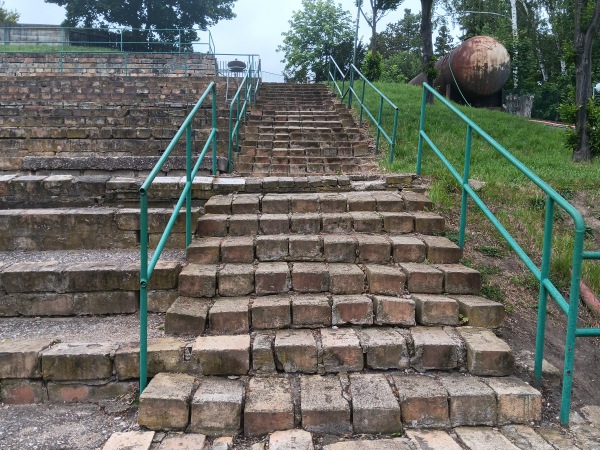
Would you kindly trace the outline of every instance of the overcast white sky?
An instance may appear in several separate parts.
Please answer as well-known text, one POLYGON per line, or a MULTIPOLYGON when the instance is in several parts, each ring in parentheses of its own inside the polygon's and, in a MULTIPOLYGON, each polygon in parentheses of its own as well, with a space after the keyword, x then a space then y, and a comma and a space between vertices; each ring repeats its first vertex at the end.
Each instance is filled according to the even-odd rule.
MULTIPOLYGON (((276 52, 276 47, 282 43, 281 33, 286 30, 293 11, 301 10, 301 0, 237 0, 234 7, 237 17, 230 21, 222 21, 210 30, 213 36, 217 53, 256 53, 261 55, 263 70, 280 74, 284 65, 280 62, 282 54, 276 52)), ((31 24, 60 24, 64 19, 64 9, 55 5, 46 3, 42 0, 4 0, 6 9, 17 10, 21 16, 19 22, 31 24)), ((420 0, 405 0, 397 11, 389 13, 380 23, 378 27, 382 31, 387 23, 399 21, 403 14, 403 9, 410 8, 414 13, 420 9, 420 0)), ((340 3, 355 19, 356 13, 355 0, 339 0, 335 3, 340 3)), ((363 42, 367 43, 371 32, 363 18, 360 23, 359 36, 363 36, 363 42)))

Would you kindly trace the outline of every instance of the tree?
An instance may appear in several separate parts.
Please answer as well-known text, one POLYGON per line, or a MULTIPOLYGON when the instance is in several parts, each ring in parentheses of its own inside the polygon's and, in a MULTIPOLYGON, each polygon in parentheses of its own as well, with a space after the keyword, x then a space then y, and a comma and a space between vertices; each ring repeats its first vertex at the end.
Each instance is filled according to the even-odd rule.
POLYGON ((448 26, 446 18, 443 16, 441 16, 438 23, 440 24, 438 31, 438 34, 435 40, 435 51, 434 55, 436 59, 441 57, 447 54, 453 49, 454 45, 454 39, 448 26))
MULTIPOLYGON (((341 5, 336 6, 333 0, 302 0, 302 10, 294 11, 289 22, 289 30, 282 33, 284 37, 282 45, 278 46, 277 51, 283 53, 284 71, 286 79, 292 82, 301 82, 309 80, 317 82, 327 80, 327 62, 328 56, 333 57, 344 73, 348 69, 352 60, 354 37, 353 21, 349 12, 342 9, 341 5)), ((362 59, 364 51, 360 43, 357 53, 357 66, 362 59)))
POLYGON ((416 53, 420 56, 421 48, 421 43, 419 35, 420 18, 420 14, 412 14, 410 9, 405 9, 403 18, 396 23, 388 24, 385 30, 377 34, 376 39, 377 47, 384 58, 389 58, 396 54, 403 52, 416 53))
MULTIPOLYGON (((421 21, 420 32, 422 52, 422 61, 423 73, 425 73, 428 84, 432 86, 435 78, 436 78, 436 72, 434 67, 433 52, 433 31, 432 20, 433 4, 434 0, 421 0, 421 21)), ((429 92, 427 92, 427 103, 433 103, 433 95, 429 92)))
POLYGON ((578 145, 572 156, 575 161, 589 161, 593 158, 590 143, 590 132, 588 128, 588 104, 592 96, 592 44, 600 23, 600 0, 574 0, 574 45, 576 80, 575 87, 575 104, 577 108, 576 125, 576 132, 579 139, 578 145))
MULTIPOLYGON (((144 30, 140 37, 146 41, 165 40, 172 39, 178 35, 177 29, 190 29, 196 27, 204 29, 215 24, 220 20, 232 19, 235 15, 232 10, 235 0, 44 0, 48 3, 52 3, 66 8, 66 19, 62 24, 66 26, 102 27, 121 26, 144 30), (176 31, 163 31, 167 29, 176 31)), ((195 31, 179 37, 184 41, 189 41, 197 38, 195 31)))
POLYGON ((5 3, 4 1, 0 1, 0 23, 16 23, 21 15, 15 10, 9 10, 5 8, 5 3))
MULTIPOLYGON (((378 49, 376 45, 377 23, 386 15, 391 11, 395 11, 404 0, 368 0, 371 9, 371 13, 365 13, 361 6, 360 10, 363 16, 371 28, 371 34, 370 49, 374 54, 378 49)), ((364 0, 356 0, 356 5, 364 4, 364 0)))

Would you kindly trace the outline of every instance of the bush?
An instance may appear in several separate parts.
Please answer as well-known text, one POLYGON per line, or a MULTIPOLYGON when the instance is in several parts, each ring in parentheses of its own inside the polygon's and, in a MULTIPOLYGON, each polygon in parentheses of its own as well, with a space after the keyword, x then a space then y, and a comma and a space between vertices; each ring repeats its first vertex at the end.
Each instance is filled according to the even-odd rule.
MULTIPOLYGON (((591 152, 593 156, 600 156, 600 100, 591 98, 587 104, 588 118, 588 126, 591 152)), ((578 109, 573 100, 570 100, 563 103, 559 106, 559 111, 561 119, 568 124, 575 124, 578 109)), ((572 151, 576 152, 580 137, 575 128, 567 128, 566 147, 572 151)))
POLYGON ((407 51, 403 51, 386 58, 382 63, 382 73, 381 80, 386 82, 401 83, 405 83, 420 73, 422 69, 421 62, 419 55, 407 51))
POLYGON ((373 82, 377 81, 381 78, 382 70, 382 57, 380 53, 376 51, 373 53, 370 49, 366 54, 365 59, 361 67, 361 71, 368 80, 373 82))

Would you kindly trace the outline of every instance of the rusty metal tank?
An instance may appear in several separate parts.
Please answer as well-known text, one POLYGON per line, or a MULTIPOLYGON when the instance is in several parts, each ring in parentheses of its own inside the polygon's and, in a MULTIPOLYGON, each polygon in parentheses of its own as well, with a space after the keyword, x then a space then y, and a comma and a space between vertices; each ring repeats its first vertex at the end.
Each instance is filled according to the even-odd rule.
MULTIPOLYGON (((434 83, 434 87, 442 94, 462 103, 466 101, 471 104, 485 106, 501 106, 501 89, 509 78, 511 73, 510 57, 505 47, 497 40, 488 36, 477 36, 467 40, 437 61, 435 66, 439 73, 434 83)), ((422 74, 411 81, 411 84, 421 84, 423 79, 422 74)))

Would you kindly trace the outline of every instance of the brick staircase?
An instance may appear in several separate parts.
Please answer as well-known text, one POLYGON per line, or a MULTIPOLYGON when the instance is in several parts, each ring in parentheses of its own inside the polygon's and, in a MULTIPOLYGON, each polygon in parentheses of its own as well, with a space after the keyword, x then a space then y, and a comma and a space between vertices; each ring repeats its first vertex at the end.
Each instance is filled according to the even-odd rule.
POLYGON ((347 108, 337 102, 331 91, 325 85, 301 85, 289 86, 273 83, 263 83, 258 101, 252 108, 245 131, 245 139, 235 160, 236 172, 244 176, 304 176, 312 174, 366 174, 370 172, 377 172, 377 165, 367 141, 355 125, 352 117, 347 108))
POLYGON ((393 434, 407 428, 435 428, 529 422, 541 419, 541 394, 511 375, 514 359, 510 348, 491 331, 503 323, 503 305, 479 297, 480 274, 460 264, 461 250, 444 236, 445 219, 431 212, 431 201, 409 188, 385 190, 386 185, 373 185, 366 191, 333 189, 309 194, 294 190, 292 175, 308 172, 333 173, 351 161, 357 171, 375 167, 366 143, 357 130, 347 129, 351 116, 338 113, 331 96, 320 86, 266 86, 248 124, 236 163, 236 172, 261 175, 290 186, 285 193, 234 194, 210 197, 197 224, 195 242, 187 249, 187 264, 179 274, 179 297, 165 314, 165 333, 196 338, 188 353, 193 375, 151 371, 156 375, 140 399, 139 424, 154 430, 186 430, 211 435, 243 432, 248 437, 299 427, 314 433, 341 434, 393 434))
MULTIPOLYGON (((234 177, 198 177, 194 183, 194 241, 184 254, 183 219, 177 224, 172 241, 151 282, 148 370, 151 381, 139 400, 139 425, 154 431, 184 431, 212 436, 239 434, 251 438, 294 428, 321 435, 399 434, 407 430, 407 438, 382 440, 374 448, 410 448, 407 439, 442 449, 459 445, 447 434, 437 431, 438 444, 419 428, 454 429, 466 448, 485 448, 468 444, 470 427, 529 423, 541 420, 541 394, 513 375, 514 358, 509 346, 496 335, 504 319, 504 306, 479 296, 480 273, 460 264, 461 250, 443 235, 445 222, 410 175, 374 173, 377 166, 367 141, 356 129, 351 115, 321 86, 264 85, 244 131, 234 177)), ((51 156, 41 169, 26 171, 22 154, 19 169, 0 176, 2 196, 0 253, 0 396, 5 405, 46 401, 93 402, 129 394, 136 389, 139 372, 139 343, 137 339, 139 218, 134 206, 144 170, 119 168, 118 172, 86 173, 84 169, 51 169, 51 156)), ((175 169, 159 179, 150 216, 150 244, 155 246, 180 186, 181 176, 175 169)), ((370 447, 362 440, 357 447, 330 445, 331 449, 370 447)), ((269 449, 275 448, 279 434, 272 434, 269 449)))

